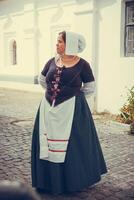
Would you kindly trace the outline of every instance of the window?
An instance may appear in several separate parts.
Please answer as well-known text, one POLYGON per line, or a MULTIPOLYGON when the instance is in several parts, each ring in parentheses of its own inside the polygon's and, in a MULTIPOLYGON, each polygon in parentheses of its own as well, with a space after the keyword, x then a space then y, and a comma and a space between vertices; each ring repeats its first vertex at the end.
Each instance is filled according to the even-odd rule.
POLYGON ((15 40, 14 39, 11 43, 11 47, 10 51, 12 52, 10 52, 11 58, 11 65, 16 65, 17 63, 17 45, 15 40))
POLYGON ((134 55, 134 1, 129 1, 131 2, 126 2, 125 11, 125 55, 128 57, 133 57, 134 55))

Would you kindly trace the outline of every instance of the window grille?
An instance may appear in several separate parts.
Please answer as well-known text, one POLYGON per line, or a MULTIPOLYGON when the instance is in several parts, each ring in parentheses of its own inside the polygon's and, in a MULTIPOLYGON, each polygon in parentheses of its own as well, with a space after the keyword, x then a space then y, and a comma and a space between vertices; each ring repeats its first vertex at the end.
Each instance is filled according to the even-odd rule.
POLYGON ((134 1, 130 1, 132 2, 126 2, 125 11, 125 55, 129 57, 133 57, 134 55, 134 1))

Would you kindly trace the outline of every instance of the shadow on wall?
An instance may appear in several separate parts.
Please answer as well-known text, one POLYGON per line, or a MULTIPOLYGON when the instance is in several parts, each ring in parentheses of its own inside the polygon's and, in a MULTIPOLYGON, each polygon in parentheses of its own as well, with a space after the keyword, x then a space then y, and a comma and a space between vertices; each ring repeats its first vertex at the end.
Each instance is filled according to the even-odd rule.
POLYGON ((88 2, 93 0, 76 0, 76 3, 81 4, 87 3, 88 2))
POLYGON ((117 3, 117 0, 109 0, 111 1, 103 0, 99 0, 98 3, 97 3, 100 9, 103 8, 110 6, 113 4, 117 3))
MULTIPOLYGON (((28 0, 30 1, 24 0, 20 1, 16 0, 9 2, 11 1, 2 1, 0 0, 0 11, 1 15, 8 15, 10 13, 14 13, 20 11, 22 11, 23 10, 25 5, 35 2, 32 0, 28 0), (6 10, 5 8, 6 6, 6 10)), ((39 7, 51 5, 54 5, 67 2, 72 1, 70 0, 53 0, 49 1, 49 0, 46 1, 38 0, 39 1, 35 3, 39 6, 37 7, 39 7)), ((111 1, 105 0, 100 0, 96 3, 101 6, 100 7, 100 8, 102 7, 106 7, 111 5, 117 2, 117 0, 109 0, 111 1)), ((87 3, 88 2, 93 0, 76 0, 76 3, 81 4, 87 3)))
POLYGON ((8 15, 9 13, 13 13, 21 11, 24 9, 24 5, 27 4, 29 4, 33 2, 33 0, 27 0, 29 1, 25 0, 19 1, 15 0, 11 1, 6 1, 2 0, 4 1, 0 1, 0 15, 8 15))

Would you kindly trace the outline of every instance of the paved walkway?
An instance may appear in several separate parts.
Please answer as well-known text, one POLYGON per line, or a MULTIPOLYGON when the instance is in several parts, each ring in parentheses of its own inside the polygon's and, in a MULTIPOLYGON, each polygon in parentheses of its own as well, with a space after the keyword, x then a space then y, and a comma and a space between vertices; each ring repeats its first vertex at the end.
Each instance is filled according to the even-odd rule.
MULTIPOLYGON (((31 185, 30 168, 30 153, 32 132, 34 121, 35 115, 43 93, 21 91, 2 88, 0 88, 0 180, 6 179, 11 180, 17 180, 25 182, 31 185)), ((42 199, 51 200, 51 199, 58 200, 75 200, 79 199, 92 200, 134 200, 134 135, 129 135, 127 132, 127 127, 115 122, 101 118, 98 116, 94 116, 95 122, 97 128, 100 141, 106 161, 108 169, 108 173, 102 177, 101 181, 93 187, 85 191, 71 195, 62 195, 54 196, 46 194, 42 195, 42 199)))

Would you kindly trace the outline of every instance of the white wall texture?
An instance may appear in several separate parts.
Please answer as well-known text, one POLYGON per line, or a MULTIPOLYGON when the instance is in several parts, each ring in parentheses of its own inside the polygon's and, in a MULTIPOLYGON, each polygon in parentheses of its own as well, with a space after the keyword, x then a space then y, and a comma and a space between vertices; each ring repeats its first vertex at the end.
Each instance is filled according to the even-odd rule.
POLYGON ((99 25, 98 32, 99 30, 98 57, 98 85, 98 111, 103 111, 105 107, 107 111, 108 110, 113 113, 118 113, 119 109, 126 101, 126 95, 127 91, 126 87, 131 88, 134 84, 134 57, 126 57, 122 54, 123 48, 122 44, 124 35, 124 26, 121 26, 123 18, 122 17, 122 12, 124 12, 122 5, 123 2, 119 0, 114 2, 112 5, 106 5, 106 1, 101 0, 99 6, 98 4, 99 10, 99 25))
POLYGON ((108 1, 104 0, 63 0, 53 0, 49 1, 37 0, 22 0, 21 2, 16 0, 5 0, 0 2, 0 79, 3 75, 6 81, 6 76, 29 77, 33 80, 36 75, 37 77, 44 65, 49 58, 55 55, 55 46, 56 36, 58 32, 64 29, 78 32, 84 34, 87 42, 87 46, 84 52, 80 56, 86 59, 90 62, 92 68, 96 79, 96 90, 95 95, 90 99, 91 107, 100 112, 107 110, 113 113, 118 113, 121 106, 126 100, 126 87, 129 88, 134 85, 134 80, 133 76, 134 72, 134 57, 123 57, 123 45, 124 24, 123 20, 124 6, 123 8, 124 1, 118 0, 112 0, 108 1), (8 49, 9 44, 12 39, 15 39, 17 43, 17 60, 18 62, 16 66, 10 66, 10 53, 8 49))

